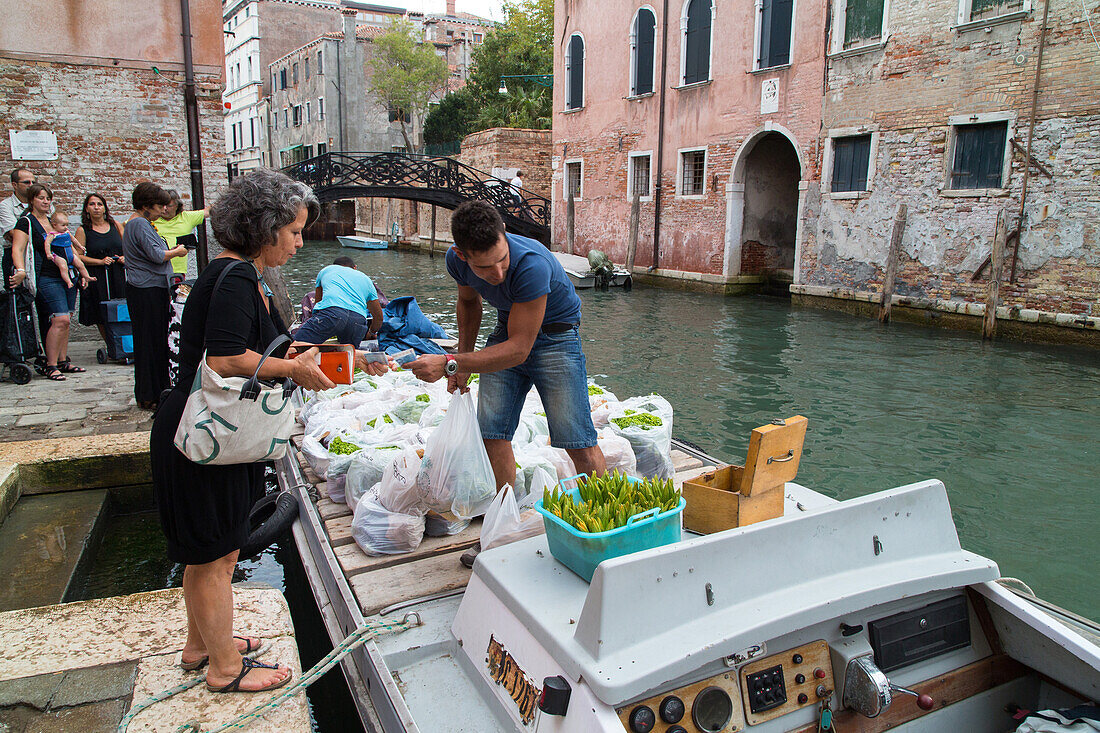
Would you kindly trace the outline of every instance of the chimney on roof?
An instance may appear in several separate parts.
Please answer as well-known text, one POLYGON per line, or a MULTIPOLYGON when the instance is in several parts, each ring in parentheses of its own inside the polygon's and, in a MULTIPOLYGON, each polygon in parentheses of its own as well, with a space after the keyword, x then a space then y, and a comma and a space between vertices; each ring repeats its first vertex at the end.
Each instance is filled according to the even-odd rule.
POLYGON ((446 7, 446 14, 449 16, 456 16, 455 0, 447 0, 446 7))
POLYGON ((352 43, 353 47, 356 40, 356 20, 357 12, 355 9, 345 7, 340 10, 343 16, 343 23, 344 39, 352 43))

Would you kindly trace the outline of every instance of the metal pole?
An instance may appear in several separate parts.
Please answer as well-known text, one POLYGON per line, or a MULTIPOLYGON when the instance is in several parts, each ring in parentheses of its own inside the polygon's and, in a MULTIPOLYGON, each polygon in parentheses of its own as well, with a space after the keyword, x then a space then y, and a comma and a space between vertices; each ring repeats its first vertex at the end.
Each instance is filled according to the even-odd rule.
POLYGON ((662 36, 662 60, 657 147, 656 156, 656 179, 654 183, 654 213, 653 238, 651 271, 658 268, 659 257, 660 223, 661 219, 662 203, 663 154, 665 118, 665 101, 667 86, 667 64, 669 0, 664 0, 663 7, 662 36))
MULTIPOLYGON (((192 53, 192 37, 190 21, 189 0, 180 0, 185 76, 184 95, 188 140, 191 186, 193 207, 197 210, 205 208, 203 184, 200 131, 197 100, 192 53)), ((205 222, 197 230, 197 245, 196 249, 197 267, 201 273, 209 261, 205 222)))
POLYGON ((1017 261, 1020 242, 1024 229, 1024 219, 1031 159, 1032 146, 1036 117, 1045 43, 1047 33, 1049 9, 1051 0, 1045 0, 1043 18, 1041 26, 1035 79, 1032 94, 1028 136, 1025 154, 1025 167, 1023 175, 1021 196, 1017 227, 1017 235, 1014 247, 1009 282, 1015 282, 1017 261))

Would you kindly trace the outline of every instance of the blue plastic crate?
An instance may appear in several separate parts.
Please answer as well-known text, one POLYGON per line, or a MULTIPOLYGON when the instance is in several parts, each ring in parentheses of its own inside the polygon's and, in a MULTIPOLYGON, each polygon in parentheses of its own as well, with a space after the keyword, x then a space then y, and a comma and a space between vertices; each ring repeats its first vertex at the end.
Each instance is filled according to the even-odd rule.
MULTIPOLYGON (((597 566, 604 560, 678 542, 682 536, 681 518, 686 502, 681 495, 680 504, 674 509, 654 514, 655 509, 631 517, 626 526, 604 532, 594 533, 582 532, 545 509, 541 499, 535 505, 536 510, 542 514, 549 548, 554 557, 586 581, 590 582, 597 566)), ((567 492, 577 504, 581 501, 579 488, 567 492)))

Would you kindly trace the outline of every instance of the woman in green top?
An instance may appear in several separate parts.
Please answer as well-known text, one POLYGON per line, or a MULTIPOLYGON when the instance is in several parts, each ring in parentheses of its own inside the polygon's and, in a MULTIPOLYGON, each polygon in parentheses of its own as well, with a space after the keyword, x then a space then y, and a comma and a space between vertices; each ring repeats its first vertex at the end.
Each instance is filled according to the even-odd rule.
MULTIPOLYGON (((177 191, 173 189, 166 189, 172 202, 165 206, 165 216, 152 222, 157 232, 166 242, 169 249, 182 245, 190 251, 198 244, 194 232, 195 228, 203 223, 209 210, 184 211, 181 199, 177 191)), ((188 255, 171 259, 173 272, 187 276, 188 255)))

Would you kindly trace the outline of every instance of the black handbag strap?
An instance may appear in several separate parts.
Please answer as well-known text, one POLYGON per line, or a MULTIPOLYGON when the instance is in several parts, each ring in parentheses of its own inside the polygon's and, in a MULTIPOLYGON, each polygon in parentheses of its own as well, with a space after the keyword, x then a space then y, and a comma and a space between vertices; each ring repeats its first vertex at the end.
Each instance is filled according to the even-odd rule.
MULTIPOLYGON (((263 382, 258 375, 262 366, 275 350, 285 343, 291 342, 291 338, 285 334, 279 334, 268 346, 263 353, 254 373, 245 383, 242 387, 239 399, 245 399, 256 400, 260 393, 263 382)), ((211 292, 210 300, 213 301, 213 295, 219 288, 230 271, 239 264, 247 264, 242 260, 238 260, 234 258, 234 262, 224 268, 219 275, 211 292)), ((284 399, 288 397, 297 386, 289 377, 283 380, 284 399)), ((261 321, 262 312, 258 303, 257 312, 257 328, 262 331, 261 321)))

